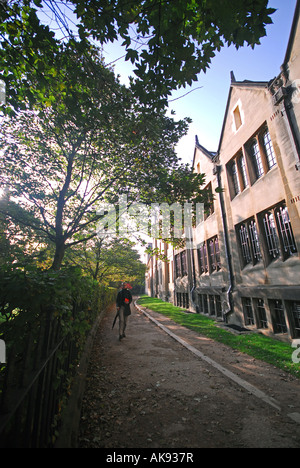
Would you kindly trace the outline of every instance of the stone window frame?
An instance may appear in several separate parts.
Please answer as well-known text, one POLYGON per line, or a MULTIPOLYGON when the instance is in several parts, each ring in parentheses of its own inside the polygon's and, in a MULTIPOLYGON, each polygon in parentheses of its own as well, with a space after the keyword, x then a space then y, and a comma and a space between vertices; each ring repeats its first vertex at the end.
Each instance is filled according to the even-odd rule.
POLYGON ((251 187, 258 180, 262 178, 274 168, 277 166, 277 161, 276 154, 270 132, 270 131, 266 121, 255 134, 247 141, 243 147, 244 153, 246 157, 246 160, 251 187))
POLYGON ((293 231, 288 209, 285 202, 282 202, 258 214, 258 218, 259 230, 262 235, 263 243, 263 250, 265 259, 268 265, 278 259, 284 261, 298 254, 298 250, 293 231))

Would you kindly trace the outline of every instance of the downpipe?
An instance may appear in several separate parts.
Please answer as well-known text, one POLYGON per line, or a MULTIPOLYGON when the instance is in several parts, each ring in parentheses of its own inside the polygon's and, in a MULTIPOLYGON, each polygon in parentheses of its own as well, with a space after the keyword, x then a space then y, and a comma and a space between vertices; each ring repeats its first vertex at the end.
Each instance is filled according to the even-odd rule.
POLYGON ((233 312, 234 308, 232 295, 234 287, 234 278, 231 260, 229 243, 227 221, 222 188, 221 177, 220 172, 221 174, 221 166, 215 165, 217 175, 218 187, 220 191, 219 194, 219 198, 221 210, 222 222, 223 231, 225 248, 225 252, 228 271, 228 275, 229 285, 226 295, 227 299, 227 307, 225 311, 223 311, 223 319, 225 323, 228 323, 228 315, 233 312))

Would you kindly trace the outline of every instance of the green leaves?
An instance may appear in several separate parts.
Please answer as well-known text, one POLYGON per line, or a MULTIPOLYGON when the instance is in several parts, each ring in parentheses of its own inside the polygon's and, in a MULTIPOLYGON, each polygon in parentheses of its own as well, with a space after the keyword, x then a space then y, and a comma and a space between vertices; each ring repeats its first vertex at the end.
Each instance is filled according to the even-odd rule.
POLYGON ((93 5, 97 13, 79 10, 77 0, 73 0, 79 19, 89 33, 102 42, 114 40, 112 28, 123 38, 123 45, 126 49, 126 59, 136 64, 136 78, 133 83, 133 90, 142 102, 147 103, 151 102, 155 107, 163 107, 171 90, 193 83, 200 72, 206 71, 216 53, 226 44, 233 44, 238 48, 246 44, 254 47, 266 33, 265 26, 272 23, 271 16, 275 10, 268 8, 268 0, 260 0, 256 2, 249 0, 208 0, 204 2, 199 0, 179 0, 172 2, 165 0, 136 0, 128 3, 121 0, 94 0, 93 5), (132 42, 140 44, 138 50, 134 50, 131 46, 132 42))
POLYGON ((75 35, 69 32, 72 24, 61 10, 57 1, 51 1, 51 11, 60 35, 65 36, 64 40, 57 39, 49 27, 39 19, 44 17, 37 12, 44 11, 45 6, 41 0, 21 0, 11 3, 0 4, 0 58, 2 74, 7 86, 8 106, 5 111, 11 114, 16 110, 39 103, 48 105, 56 95, 60 80, 54 71, 59 69, 58 63, 61 47, 76 44, 81 50, 81 56, 91 49, 90 37, 104 44, 122 38, 125 49, 125 59, 136 65, 132 88, 136 98, 145 104, 160 110, 167 105, 167 99, 171 91, 196 81, 199 73, 206 71, 215 55, 225 44, 234 45, 238 48, 245 44, 255 47, 266 34, 266 26, 272 23, 271 17, 275 10, 268 7, 268 0, 205 0, 179 0, 175 1, 163 0, 133 0, 129 2, 122 0, 94 0, 88 4, 83 0, 72 0, 67 6, 73 5, 78 21, 76 42, 75 35))
POLYGON ((0 136, 0 182, 14 198, 21 209, 6 212, 13 223, 23 223, 55 248, 53 267, 60 268, 66 250, 96 236, 97 205, 105 200, 115 203, 120 193, 126 193, 130 202, 139 199, 148 203, 155 201, 162 202, 172 198, 199 195, 200 187, 198 183, 189 188, 193 178, 190 169, 181 167, 174 150, 175 145, 188 129, 188 120, 176 121, 166 116, 164 111, 155 112, 139 103, 132 92, 120 84, 111 71, 104 67, 96 47, 82 52, 82 45, 74 42, 61 46, 54 62, 48 70, 48 78, 51 72, 52 87, 42 96, 38 88, 34 90, 36 98, 41 102, 33 111, 25 110, 3 121, 0 136), (20 216, 28 212, 30 216, 20 216))
POLYGON ((130 202, 139 199, 148 203, 155 202, 197 200, 202 198, 201 186, 203 181, 191 174, 190 168, 182 166, 175 155, 174 147, 187 130, 188 120, 177 122, 166 117, 164 110, 172 90, 196 81, 199 71, 206 71, 217 51, 226 44, 234 44, 238 47, 246 43, 254 46, 265 33, 265 26, 270 23, 273 11, 267 8, 267 0, 205 0, 179 0, 175 2, 151 0, 94 0, 87 5, 83 0, 72 0, 79 24, 79 38, 71 34, 65 17, 61 17, 58 4, 52 0, 51 8, 61 30, 65 29, 66 37, 60 41, 40 19, 37 9, 43 9, 45 5, 39 1, 20 0, 12 3, 0 4, 0 45, 1 77, 6 83, 7 105, 1 107, 11 119, 3 123, 0 138, 1 159, 0 180, 18 200, 21 209, 30 212, 30 228, 44 235, 61 252, 56 252, 57 266, 62 260, 65 250, 95 235, 97 203, 106 199, 115 202, 119 192, 128 194, 130 202), (131 79, 130 89, 121 86, 112 72, 105 67, 99 50, 90 43, 89 36, 94 37, 102 43, 115 40, 119 35, 123 38, 127 60, 136 65, 136 77, 131 79))
POLYGON ((41 24, 35 9, 28 6, 27 2, 16 2, 11 5, 7 3, 0 8, 0 15, 1 19, 0 28, 0 57, 2 76, 6 84, 7 96, 7 105, 3 110, 8 114, 13 114, 16 110, 25 108, 31 106, 37 102, 43 102, 44 98, 49 97, 48 91, 50 83, 53 78, 50 70, 53 66, 54 58, 58 47, 58 43, 49 27, 41 24))
POLYGON ((109 289, 99 284, 81 273, 79 268, 69 268, 59 272, 48 271, 44 272, 34 269, 17 268, 11 265, 6 269, 0 266, 0 336, 4 336, 9 350, 13 345, 20 360, 28 345, 28 334, 32 335, 33 340, 38 343, 41 338, 41 324, 45 322, 45 318, 51 318, 53 324, 58 325, 56 332, 60 338, 67 336, 71 339, 79 350, 79 358, 86 341, 87 334, 100 312, 116 298, 116 290, 109 289))
POLYGON ((108 285, 124 281, 124 278, 132 284, 144 284, 146 266, 141 262, 139 254, 134 248, 136 244, 128 239, 121 239, 117 238, 113 239, 98 239, 96 238, 67 253, 67 256, 70 262, 81 265, 83 271, 87 274, 91 276, 101 284, 108 285))
POLYGON ((130 60, 133 64, 137 60, 139 55, 137 50, 129 49, 128 48, 127 53, 125 59, 126 61, 130 60))

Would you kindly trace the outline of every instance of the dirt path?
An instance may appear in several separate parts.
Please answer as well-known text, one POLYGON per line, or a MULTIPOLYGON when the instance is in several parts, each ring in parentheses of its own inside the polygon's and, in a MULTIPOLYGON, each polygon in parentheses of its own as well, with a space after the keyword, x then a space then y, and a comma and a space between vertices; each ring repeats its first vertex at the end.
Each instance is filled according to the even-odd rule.
POLYGON ((161 315, 150 312, 153 316, 188 343, 245 381, 275 400, 280 410, 273 407, 260 399, 182 346, 133 307, 125 340, 119 342, 117 326, 111 330, 115 309, 110 309, 100 326, 94 345, 87 376, 86 390, 83 403, 78 446, 84 448, 252 448, 256 447, 269 448, 283 447, 300 448, 300 423, 295 422, 288 414, 300 415, 299 381, 277 369, 226 347, 183 328, 161 315))

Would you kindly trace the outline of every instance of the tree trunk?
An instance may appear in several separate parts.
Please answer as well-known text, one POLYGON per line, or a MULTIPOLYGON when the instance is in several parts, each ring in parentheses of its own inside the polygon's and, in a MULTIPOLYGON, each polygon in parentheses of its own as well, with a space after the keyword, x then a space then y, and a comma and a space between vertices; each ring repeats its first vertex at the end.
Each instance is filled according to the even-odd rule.
POLYGON ((93 274, 93 279, 96 280, 97 280, 97 276, 98 278, 100 264, 99 261, 97 261, 95 270, 93 274))
POLYGON ((53 262, 51 269, 56 271, 60 270, 63 258, 66 250, 65 241, 66 240, 63 235, 63 214, 66 203, 66 195, 70 185, 73 167, 73 163, 75 154, 75 150, 69 155, 68 161, 67 172, 65 180, 63 187, 60 191, 57 203, 57 209, 55 222, 56 240, 56 247, 55 254, 53 262))
POLYGON ((56 271, 60 270, 64 256, 66 248, 63 242, 61 242, 56 244, 56 248, 54 258, 53 263, 51 267, 52 270, 56 271))

